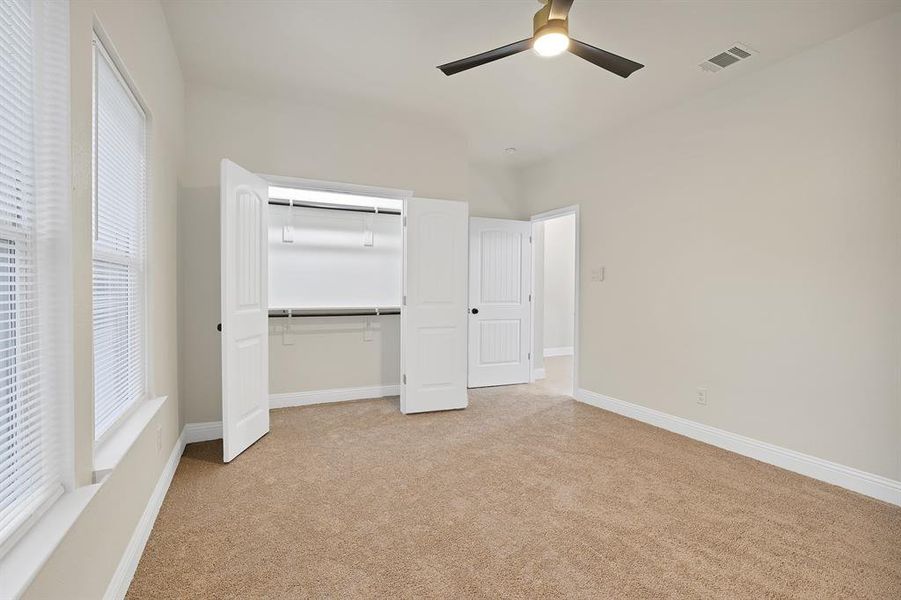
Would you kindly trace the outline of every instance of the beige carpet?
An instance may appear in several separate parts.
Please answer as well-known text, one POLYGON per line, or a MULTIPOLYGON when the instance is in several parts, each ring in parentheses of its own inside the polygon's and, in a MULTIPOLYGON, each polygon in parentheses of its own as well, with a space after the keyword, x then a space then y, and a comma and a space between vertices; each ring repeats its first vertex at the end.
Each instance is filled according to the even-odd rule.
POLYGON ((474 391, 466 411, 409 416, 399 415, 395 398, 272 411, 272 432, 228 466, 221 464, 221 442, 197 444, 187 447, 129 591, 129 598, 352 598, 356 597, 445 598, 477 597, 710 598, 901 598, 901 509, 687 439, 547 392, 560 386, 549 384, 474 391))

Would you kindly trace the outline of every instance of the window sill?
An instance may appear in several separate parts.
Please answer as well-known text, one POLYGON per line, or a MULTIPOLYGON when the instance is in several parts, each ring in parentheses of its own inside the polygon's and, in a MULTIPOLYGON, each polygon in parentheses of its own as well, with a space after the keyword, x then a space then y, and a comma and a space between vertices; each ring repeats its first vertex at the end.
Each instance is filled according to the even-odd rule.
POLYGON ((70 492, 64 493, 49 509, 0 560, 0 598, 17 598, 22 594, 58 546, 61 541, 101 486, 96 484, 82 487, 70 492))
POLYGON ((142 401, 131 414, 127 416, 123 422, 119 424, 111 435, 95 447, 93 479, 94 483, 100 483, 108 476, 144 431, 166 401, 167 396, 142 401))

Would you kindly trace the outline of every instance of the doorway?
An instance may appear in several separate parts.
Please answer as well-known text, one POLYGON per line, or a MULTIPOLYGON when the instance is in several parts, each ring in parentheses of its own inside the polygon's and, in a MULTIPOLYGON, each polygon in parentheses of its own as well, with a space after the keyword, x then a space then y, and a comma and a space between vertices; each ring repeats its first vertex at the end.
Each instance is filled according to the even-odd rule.
POLYGON ((578 345, 579 249, 578 206, 572 206, 532 216, 533 260, 533 319, 532 379, 541 383, 549 392, 573 396, 578 388, 578 345))

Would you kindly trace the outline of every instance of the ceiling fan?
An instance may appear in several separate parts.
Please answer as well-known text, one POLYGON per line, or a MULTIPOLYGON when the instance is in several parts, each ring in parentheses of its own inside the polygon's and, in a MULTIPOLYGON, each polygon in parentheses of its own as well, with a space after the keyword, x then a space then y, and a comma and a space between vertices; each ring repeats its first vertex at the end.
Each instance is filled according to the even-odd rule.
POLYGON ((644 65, 571 38, 568 32, 568 16, 573 0, 539 0, 544 6, 534 16, 532 37, 463 59, 441 65, 437 68, 448 76, 519 53, 531 48, 541 56, 554 56, 567 51, 604 69, 625 78, 643 67, 644 65))

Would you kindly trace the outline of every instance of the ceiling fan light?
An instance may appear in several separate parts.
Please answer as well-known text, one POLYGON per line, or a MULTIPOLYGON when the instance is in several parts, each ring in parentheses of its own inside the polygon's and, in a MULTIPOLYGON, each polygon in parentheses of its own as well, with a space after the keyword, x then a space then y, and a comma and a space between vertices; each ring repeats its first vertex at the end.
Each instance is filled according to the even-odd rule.
POLYGON ((538 55, 548 57, 558 55, 566 51, 569 45, 569 38, 565 33, 557 31, 551 31, 540 35, 535 38, 533 44, 533 48, 538 55))
MULTIPOLYGON (((553 19, 542 22, 542 19, 546 17, 544 9, 536 14, 532 47, 538 55, 547 57, 559 55, 568 49, 570 41, 568 35, 568 24, 565 20, 559 19, 553 19)), ((549 3, 546 8, 550 6, 549 3)))

